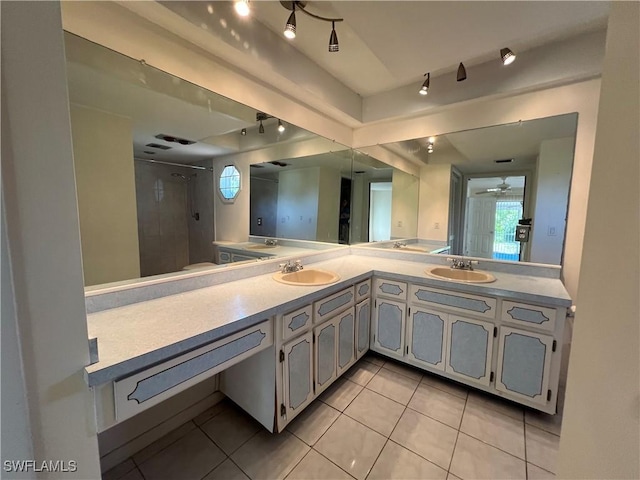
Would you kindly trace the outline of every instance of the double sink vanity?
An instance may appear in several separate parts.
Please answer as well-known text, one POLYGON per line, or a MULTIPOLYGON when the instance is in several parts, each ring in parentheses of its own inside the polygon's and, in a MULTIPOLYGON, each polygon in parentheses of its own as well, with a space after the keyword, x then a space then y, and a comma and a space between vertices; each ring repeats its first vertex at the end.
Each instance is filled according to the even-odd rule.
POLYGON ((446 256, 366 246, 334 246, 326 250, 310 251, 300 258, 303 268, 294 268, 297 258, 271 259, 238 266, 189 273, 182 276, 92 291, 87 298, 89 334, 98 341, 99 360, 86 368, 87 382, 94 388, 99 432, 220 373, 219 389, 270 431, 279 431, 370 349, 392 359, 550 414, 555 414, 565 320, 571 301, 559 277, 561 267, 482 260, 474 271, 451 268, 446 256), (461 278, 473 274, 482 278, 461 278))

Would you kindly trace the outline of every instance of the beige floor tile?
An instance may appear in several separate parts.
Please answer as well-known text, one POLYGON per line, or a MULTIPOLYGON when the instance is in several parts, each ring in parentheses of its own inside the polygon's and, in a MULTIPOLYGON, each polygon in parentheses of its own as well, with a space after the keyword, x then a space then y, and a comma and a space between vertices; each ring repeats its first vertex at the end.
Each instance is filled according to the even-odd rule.
POLYGON ((447 478, 447 480, 463 480, 458 477, 452 474, 453 473, 448 473, 447 478))
POLYGON ((366 480, 432 480, 444 480, 447 475, 447 471, 441 468, 399 445, 389 440, 385 446, 366 480))
POLYGON ((406 409, 392 434, 390 439, 444 469, 448 469, 453 452, 458 431, 411 409, 406 409))
POLYGON ((383 367, 368 384, 366 388, 370 389, 399 403, 407 405, 420 381, 396 373, 383 367))
POLYGON ((102 474, 102 480, 118 480, 134 469, 136 469, 136 465, 132 459, 130 458, 125 461, 117 465, 106 472, 102 474))
POLYGON ((320 395, 320 400, 332 407, 342 412, 353 400, 361 392, 364 387, 348 380, 344 379, 339 379, 320 395))
POLYGON ((460 428, 460 431, 522 459, 525 459, 524 426, 524 422, 502 414, 496 411, 479 404, 472 404, 467 402, 460 428))
POLYGON ((353 478, 333 463, 314 450, 311 450, 287 477, 287 480, 352 480, 353 478))
POLYGON ((527 480, 554 480, 556 475, 552 473, 538 467, 530 463, 527 463, 527 480))
POLYGON ((275 435, 263 430, 237 450, 231 457, 234 463, 253 480, 264 479, 282 479, 288 475, 310 449, 306 444, 286 430, 275 435))
POLYGON ((354 477, 361 480, 366 477, 386 442, 386 438, 376 432, 342 414, 313 448, 354 477))
POLYGON ((526 479, 526 467, 524 461, 473 438, 461 432, 458 437, 450 469, 451 473, 462 479, 478 479, 497 480, 502 479, 509 480, 526 479))
POLYGON ((472 404, 483 406, 519 420, 523 420, 523 408, 513 403, 503 399, 497 396, 477 391, 471 391, 468 396, 467 401, 472 404))
POLYGON ((370 351, 362 358, 365 362, 366 361, 375 365, 382 366, 386 363, 386 360, 381 356, 375 353, 370 351))
POLYGON ((394 372, 404 375, 412 379, 420 381, 423 375, 419 370, 410 366, 391 361, 386 361, 383 367, 394 372))
POLYGON ((261 429, 260 425, 245 413, 238 408, 230 408, 225 410, 208 421, 200 427, 227 455, 230 455, 261 429))
POLYGON ((194 423, 199 426, 205 423, 209 420, 222 412, 226 410, 234 407, 232 402, 225 398, 212 407, 206 410, 199 415, 193 419, 194 423))
POLYGON ((405 409, 403 405, 365 388, 362 391, 345 410, 344 414, 369 427, 386 437, 390 435, 397 422, 405 409))
POLYGON ((230 459, 227 459, 206 476, 203 480, 249 480, 249 478, 242 472, 238 466, 233 463, 230 459))
POLYGON ((345 373, 345 377, 358 384, 364 386, 371 380, 380 369, 382 367, 365 361, 361 361, 354 365, 351 369, 345 373))
POLYGON ((468 393, 468 389, 464 386, 456 382, 440 376, 433 374, 425 373, 422 378, 421 382, 437 388, 446 392, 460 397, 466 400, 468 393))
POLYGON ((320 401, 316 400, 310 405, 285 428, 298 437, 308 445, 313 446, 340 415, 339 411, 320 401))
POLYGON ((133 457, 133 459, 137 465, 139 465, 184 436, 188 433, 196 428, 195 424, 193 422, 189 421, 154 442, 138 452, 133 457))
POLYGON ((556 471, 557 455, 560 441, 560 437, 530 425, 526 425, 525 431, 526 435, 526 445, 527 461, 554 474, 556 471))
POLYGON ((417 388, 408 406, 408 407, 457 429, 459 428, 465 406, 465 399, 455 396, 426 384, 420 384, 417 388))
POLYGON ((539 428, 553 434, 560 436, 562 423, 562 416, 558 414, 552 415, 533 410, 525 410, 525 423, 539 428))
POLYGON ((225 460, 226 456, 200 429, 195 429, 143 463, 138 465, 146 480, 180 478, 181 480, 194 479, 199 480, 225 460))

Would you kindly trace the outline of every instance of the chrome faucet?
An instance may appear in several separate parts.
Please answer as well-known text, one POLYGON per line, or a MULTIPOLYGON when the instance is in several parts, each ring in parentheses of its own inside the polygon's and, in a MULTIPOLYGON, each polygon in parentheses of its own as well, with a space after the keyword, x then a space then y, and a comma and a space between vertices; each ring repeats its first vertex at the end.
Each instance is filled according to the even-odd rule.
POLYGON ((393 248, 398 248, 398 249, 406 246, 406 243, 398 241, 397 241, 393 244, 393 248))
POLYGON ((281 269, 281 273, 290 273, 299 271, 303 269, 303 266, 301 260, 296 260, 294 264, 291 260, 289 260, 285 263, 279 264, 279 268, 281 269))
POLYGON ((277 244, 277 239, 270 239, 266 238, 264 242, 266 246, 276 246, 277 244))
POLYGON ((464 258, 460 259, 447 258, 447 261, 450 261, 452 264, 450 268, 455 269, 474 271, 473 265, 477 265, 479 261, 473 260, 469 260, 465 261, 464 258))

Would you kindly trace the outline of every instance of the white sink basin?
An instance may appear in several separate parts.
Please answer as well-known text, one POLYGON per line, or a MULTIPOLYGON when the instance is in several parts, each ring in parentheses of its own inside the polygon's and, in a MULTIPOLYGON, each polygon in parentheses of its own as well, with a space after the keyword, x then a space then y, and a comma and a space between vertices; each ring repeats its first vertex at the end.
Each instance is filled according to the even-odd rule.
POLYGON ((304 269, 296 272, 284 273, 279 272, 273 275, 273 279, 283 284, 307 286, 316 286, 325 285, 337 282, 340 278, 340 276, 333 272, 317 269, 304 269))
POLYGON ((469 283, 490 283, 496 280, 494 276, 486 272, 474 270, 473 271, 467 270, 455 269, 448 267, 432 267, 425 270, 426 274, 432 277, 445 280, 469 283))

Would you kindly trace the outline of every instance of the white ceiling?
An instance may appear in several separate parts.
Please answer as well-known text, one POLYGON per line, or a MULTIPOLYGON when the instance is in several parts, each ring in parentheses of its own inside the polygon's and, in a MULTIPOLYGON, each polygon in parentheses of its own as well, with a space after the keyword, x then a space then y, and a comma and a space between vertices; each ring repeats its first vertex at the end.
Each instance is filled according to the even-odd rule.
MULTIPOLYGON (((553 41, 605 26, 610 3, 591 1, 334 1, 308 1, 306 9, 315 14, 327 17, 342 17, 345 21, 335 24, 340 46, 339 53, 328 53, 328 44, 331 24, 313 19, 300 12, 296 13, 297 37, 290 44, 359 95, 368 96, 419 81, 428 70, 433 75, 457 69, 459 61, 468 66, 499 58, 499 49, 507 46, 517 53, 553 41)), ((278 1, 253 1, 251 18, 261 23, 285 40, 282 34, 289 12, 278 1)))

